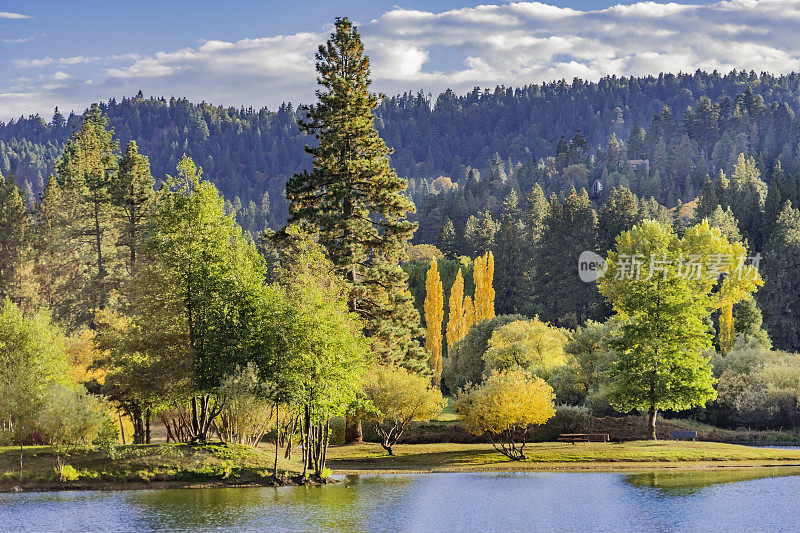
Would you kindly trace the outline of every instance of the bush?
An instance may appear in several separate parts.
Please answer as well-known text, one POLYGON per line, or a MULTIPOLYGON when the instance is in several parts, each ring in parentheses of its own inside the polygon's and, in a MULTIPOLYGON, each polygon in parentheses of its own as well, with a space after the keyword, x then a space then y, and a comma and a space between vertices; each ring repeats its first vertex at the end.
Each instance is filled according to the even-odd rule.
POLYGON ((52 387, 45 406, 39 414, 39 425, 48 441, 54 448, 67 447, 83 444, 89 444, 96 438, 108 419, 107 412, 109 407, 105 402, 94 396, 87 393, 83 386, 72 387, 58 384, 52 387))
POLYGON ((77 470, 72 466, 68 464, 64 465, 60 465, 54 468, 56 474, 61 482, 68 482, 77 481, 80 476, 77 470))
POLYGON ((605 416, 614 412, 606 396, 605 385, 608 379, 608 372, 616 356, 615 351, 608 346, 608 342, 618 327, 615 320, 611 319, 604 323, 589 321, 582 327, 578 327, 564 347, 567 359, 566 365, 555 369, 548 381, 556 390, 556 399, 560 404, 585 405, 596 416, 605 416))
POLYGON ((800 410, 798 406, 798 394, 800 390, 800 354, 768 350, 756 336, 747 338, 740 336, 731 350, 724 356, 717 354, 713 357, 714 372, 718 379, 718 397, 705 415, 711 422, 731 427, 745 426, 761 429, 775 429, 783 427, 797 427, 800 423, 800 410))
POLYGON ((232 374, 225 377, 221 382, 218 393, 224 402, 224 406, 216 423, 218 431, 224 441, 252 446, 256 446, 261 440, 268 428, 274 414, 273 405, 267 398, 268 391, 265 385, 259 381, 256 371, 255 366, 251 363, 243 369, 239 368, 232 374))

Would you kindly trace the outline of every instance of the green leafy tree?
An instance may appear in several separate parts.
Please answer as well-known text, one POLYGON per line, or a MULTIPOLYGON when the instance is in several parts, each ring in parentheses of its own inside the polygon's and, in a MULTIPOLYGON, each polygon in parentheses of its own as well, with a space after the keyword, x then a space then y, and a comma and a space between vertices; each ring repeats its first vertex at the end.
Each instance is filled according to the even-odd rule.
POLYGON ((653 221, 647 221, 618 236, 615 250, 608 254, 608 269, 600 284, 600 291, 611 303, 621 325, 618 336, 610 344, 620 354, 609 372, 612 382, 609 397, 614 407, 624 412, 637 410, 648 413, 651 438, 656 439, 656 418, 659 410, 669 409, 680 410, 703 404, 716 397, 710 363, 702 354, 710 345, 710 334, 704 320, 708 317, 711 308, 708 292, 700 289, 695 281, 677 272, 680 255, 688 249, 671 229, 653 221), (646 258, 634 272, 628 269, 635 257, 646 258), (660 263, 651 263, 649 257, 656 257, 660 263))
POLYGON ((362 332, 363 325, 357 316, 349 311, 347 303, 347 286, 335 271, 335 267, 325 256, 323 248, 314 235, 309 235, 296 226, 290 226, 286 231, 289 243, 282 253, 282 259, 276 276, 291 302, 280 324, 280 353, 274 360, 273 382, 282 395, 281 400, 297 411, 301 419, 301 433, 303 445, 303 476, 312 468, 316 477, 321 477, 325 467, 330 430, 330 419, 352 410, 362 386, 363 375, 370 358, 367 341, 362 332))
POLYGON ((407 427, 413 420, 428 421, 439 415, 446 403, 438 389, 431 386, 430 381, 423 376, 411 373, 401 367, 387 366, 378 366, 368 371, 364 383, 364 395, 371 408, 366 418, 375 424, 376 431, 381 438, 381 445, 389 454, 393 456, 393 447, 398 441, 407 427))
POLYGON ((24 445, 36 428, 41 409, 45 406, 51 387, 59 383, 68 383, 69 371, 64 350, 63 332, 51 325, 49 313, 43 312, 26 317, 18 306, 6 297, 0 309, 0 419, 4 428, 11 433, 12 442, 20 446, 20 466, 19 483, 22 484, 24 445))
POLYGON ((180 418, 191 439, 205 440, 222 406, 214 392, 222 379, 255 358, 272 351, 267 345, 274 339, 265 334, 264 324, 270 321, 270 311, 277 297, 277 290, 265 287, 266 263, 231 216, 226 214, 223 200, 214 186, 201 178, 202 172, 188 157, 180 160, 178 177, 169 177, 167 187, 161 189, 151 212, 143 248, 146 258, 142 279, 152 280, 162 277, 164 282, 139 286, 142 310, 162 304, 176 312, 169 322, 174 328, 144 332, 147 350, 158 344, 157 338, 163 334, 163 347, 176 341, 185 342, 177 345, 178 357, 188 354, 191 364, 186 369, 192 394, 187 404, 177 403, 174 407, 187 410, 180 418), (156 338, 148 338, 151 332, 156 338))
POLYGON ((585 405, 597 416, 610 414, 610 406, 604 390, 608 381, 608 373, 613 363, 617 358, 617 353, 609 344, 618 328, 616 320, 610 319, 604 323, 589 321, 582 327, 578 327, 564 347, 567 360, 566 365, 555 370, 552 377, 548 382, 554 386, 557 396, 557 401, 562 404, 585 405))

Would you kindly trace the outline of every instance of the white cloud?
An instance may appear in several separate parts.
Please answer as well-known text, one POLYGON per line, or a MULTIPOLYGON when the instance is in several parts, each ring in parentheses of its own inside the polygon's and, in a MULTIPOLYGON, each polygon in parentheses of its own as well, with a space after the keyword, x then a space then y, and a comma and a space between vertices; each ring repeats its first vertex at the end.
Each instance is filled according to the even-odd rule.
POLYGON ((8 44, 12 44, 23 43, 32 41, 36 39, 36 37, 32 36, 28 37, 20 38, 4 38, 0 39, 0 43, 1 42, 8 44))
MULTIPOLYGON (((725 0, 709 5, 689 5, 648 1, 588 11, 557 7, 538 2, 519 2, 463 8, 440 12, 396 8, 371 21, 359 24, 371 62, 375 90, 389 94, 420 89, 436 93, 449 87, 459 91, 502 84, 509 86, 576 77, 597 79, 607 74, 642 75, 700 69, 727 71, 733 68, 780 73, 800 71, 800 41, 795 37, 800 23, 800 0, 725 0)), ((298 33, 229 42, 213 40, 194 46, 147 56, 132 54, 104 57, 82 56, 15 60, 16 69, 52 69, 69 76, 52 89, 30 85, 27 90, 1 85, 0 118, 49 109, 58 104, 63 110, 75 101, 79 111, 93 100, 130 95, 141 88, 147 94, 180 96, 227 105, 267 105, 274 108, 283 101, 312 102, 315 87, 314 52, 327 35, 323 33, 298 33), (83 64, 80 75, 69 69, 83 64)))
POLYGON ((0 12, 0 19, 26 19, 31 18, 30 16, 22 14, 10 12, 0 12))

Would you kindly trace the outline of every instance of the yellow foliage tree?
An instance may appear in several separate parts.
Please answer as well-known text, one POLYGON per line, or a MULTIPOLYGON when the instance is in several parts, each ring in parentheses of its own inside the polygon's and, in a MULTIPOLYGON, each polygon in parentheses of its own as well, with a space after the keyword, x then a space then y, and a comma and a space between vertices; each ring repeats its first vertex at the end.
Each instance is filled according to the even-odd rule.
POLYGON ((520 369, 513 369, 502 371, 494 371, 481 386, 469 385, 456 398, 455 407, 470 432, 477 435, 488 433, 491 441, 496 450, 514 460, 525 459, 524 450, 528 426, 544 423, 556 413, 553 404, 555 396, 553 389, 542 379, 520 369))
POLYGON ((449 315, 447 327, 447 337, 448 349, 453 346, 456 342, 462 338, 463 322, 463 301, 464 281, 460 269, 459 269, 450 292, 449 303, 449 315))
POLYGON ((700 223, 688 229, 681 243, 683 255, 693 258, 698 264, 705 265, 706 271, 694 281, 699 292, 709 294, 712 309, 719 310, 719 336, 720 350, 724 355, 731 349, 735 340, 733 313, 733 305, 745 299, 763 285, 763 281, 755 267, 747 262, 748 254, 746 249, 740 242, 729 242, 718 228, 711 227, 706 218, 700 223), (718 272, 724 269, 729 275, 724 276, 718 290, 712 292, 719 281, 718 272))
POLYGON ((475 313, 475 317, 474 322, 477 323, 485 319, 489 319, 494 318, 495 314, 494 307, 495 291, 492 286, 493 282, 494 265, 494 261, 492 252, 487 252, 484 256, 476 258, 474 264, 473 276, 475 287, 475 297, 474 301, 475 313))
POLYGON ((441 384, 442 362, 442 333, 443 311, 443 288, 439 273, 436 259, 431 259, 431 264, 426 277, 426 296, 424 304, 424 308, 427 330, 425 345, 430 354, 429 365, 433 373, 433 380, 437 387, 441 384))
POLYGON ((475 309, 472 298, 469 296, 464 296, 463 309, 463 314, 459 339, 463 339, 469 331, 472 326, 475 322, 475 309))
POLYGON ((373 407, 365 417, 374 423, 376 431, 381 438, 381 445, 392 456, 393 448, 411 420, 427 421, 437 417, 446 405, 439 388, 432 387, 429 379, 400 367, 380 365, 366 374, 363 386, 364 394, 373 407))

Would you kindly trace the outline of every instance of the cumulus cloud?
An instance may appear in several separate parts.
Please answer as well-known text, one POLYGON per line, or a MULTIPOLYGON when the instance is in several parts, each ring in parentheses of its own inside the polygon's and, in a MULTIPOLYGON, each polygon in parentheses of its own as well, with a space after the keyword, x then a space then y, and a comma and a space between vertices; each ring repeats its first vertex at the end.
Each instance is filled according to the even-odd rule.
MULTIPOLYGON (((742 69, 783 73, 800 70, 800 41, 795 37, 800 19, 800 0, 726 0, 704 6, 647 1, 587 11, 558 7, 539 2, 519 2, 463 8, 440 12, 394 8, 376 19, 359 24, 372 65, 375 89, 388 94, 419 89, 435 93, 450 87, 461 92, 476 86, 515 85, 577 77, 595 80, 607 74, 642 75, 681 71, 742 69)), ((325 33, 300 33, 234 41, 206 41, 200 45, 146 56, 74 57, 15 60, 16 69, 59 69, 58 87, 0 87, 0 117, 18 116, 22 112, 44 111, 58 104, 63 109, 77 101, 79 110, 93 100, 131 94, 141 88, 148 94, 181 96, 228 105, 267 105, 273 108, 284 101, 311 102, 315 83, 314 56, 317 46, 327 37, 325 33), (95 64, 91 81, 68 70, 78 65, 95 64)))

